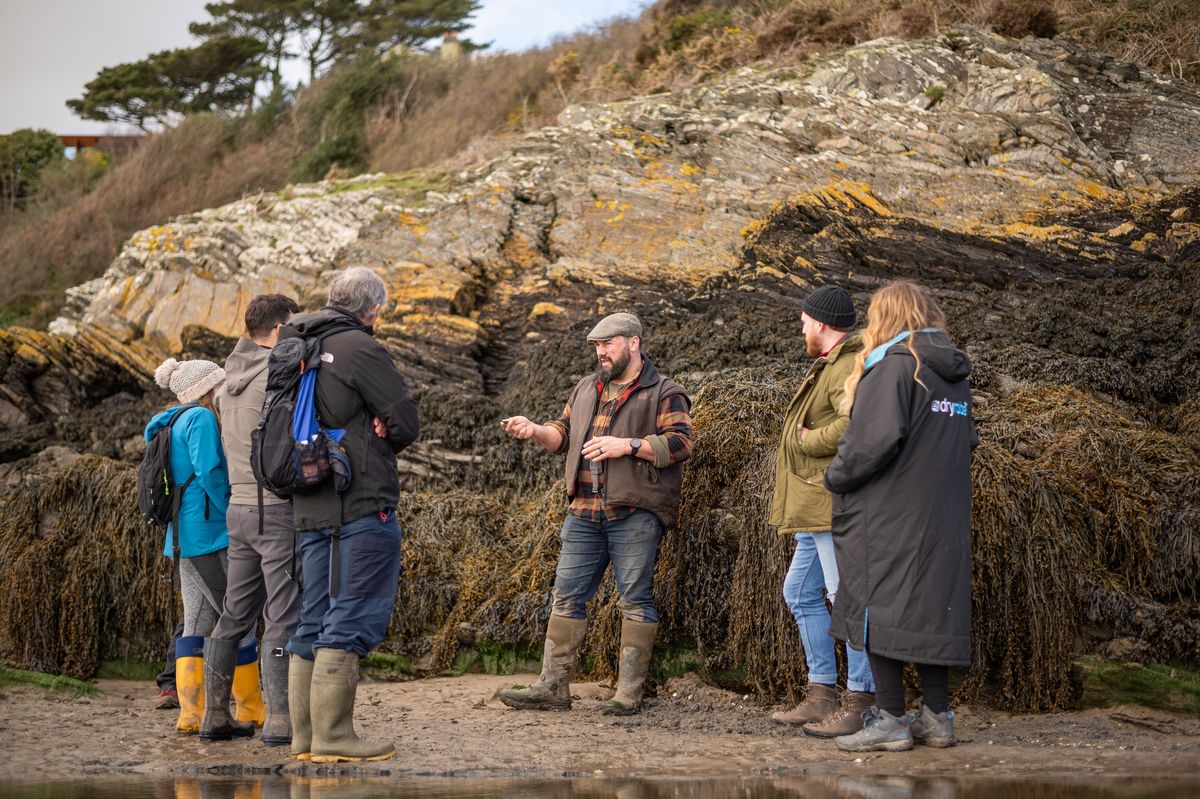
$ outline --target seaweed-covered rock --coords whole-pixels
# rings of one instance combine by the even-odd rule
[[[625,308],[643,316],[646,351],[693,394],[697,438],[679,527],[664,538],[656,578],[665,639],[698,649],[709,670],[773,696],[793,694],[805,679],[798,635],[779,594],[790,548],[765,522],[780,415],[807,363],[799,330],[800,301],[816,284],[847,285],[862,309],[873,289],[899,277],[929,285],[948,313],[950,334],[971,354],[982,445],[975,463],[975,662],[964,689],[1008,707],[1051,709],[1071,702],[1071,665],[1078,652],[1112,637],[1134,642],[1141,657],[1200,661],[1195,606],[1200,553],[1195,500],[1200,472],[1200,332],[1196,305],[1200,284],[1200,94],[1196,87],[1082,51],[1065,40],[1008,40],[967,28],[917,42],[876,40],[812,66],[780,65],[738,71],[696,88],[614,104],[568,108],[557,125],[527,135],[507,154],[420,190],[382,175],[297,187],[176,220],[136,235],[106,274],[76,291],[51,335],[12,330],[0,337],[0,463],[37,475],[0,501],[5,563],[17,570],[57,546],[62,473],[87,484],[77,526],[117,534],[124,507],[116,464],[68,463],[72,452],[131,458],[131,436],[157,398],[144,377],[159,357],[182,350],[215,358],[239,330],[244,303],[259,291],[285,291],[316,307],[332,270],[355,264],[377,269],[389,285],[389,302],[376,332],[414,387],[423,419],[423,440],[404,454],[405,575],[387,646],[419,656],[434,669],[449,667],[462,640],[536,645],[547,615],[563,502],[559,461],[498,431],[504,415],[555,416],[573,384],[594,366],[583,335],[597,315]],[[67,658],[94,619],[82,605],[53,635],[34,626],[28,591],[0,594],[0,641],[8,657],[83,674],[99,656],[151,646],[138,636],[168,632],[105,616],[105,645],[86,658]],[[601,673],[614,667],[618,615],[611,585],[599,594],[585,652]],[[144,584],[149,562],[106,563],[121,586]]]

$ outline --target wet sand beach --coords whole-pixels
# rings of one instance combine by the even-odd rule
[[[1006,779],[1195,778],[1200,771],[1200,719],[1132,706],[1027,716],[970,707],[958,707],[956,721],[960,745],[943,751],[919,747],[907,753],[840,753],[832,742],[813,739],[770,722],[771,707],[761,707],[750,697],[714,688],[689,675],[666,683],[640,716],[617,718],[601,715],[597,706],[612,690],[597,683],[574,684],[574,709],[559,713],[518,712],[506,708],[493,697],[499,689],[530,680],[532,676],[467,675],[399,683],[372,682],[360,685],[355,724],[363,737],[391,737],[399,752],[391,761],[320,768],[291,759],[283,749],[264,747],[258,739],[209,744],[174,732],[175,711],[153,710],[154,683],[100,679],[96,696],[74,697],[20,686],[0,693],[0,730],[8,755],[0,766],[0,780],[53,780],[94,776],[190,774],[347,774],[395,777],[434,776],[558,776],[751,777],[898,774]]]

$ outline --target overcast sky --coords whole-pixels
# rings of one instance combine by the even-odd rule
[[[58,134],[103,132],[111,127],[104,123],[80,120],[67,109],[64,101],[80,96],[82,88],[102,67],[138,60],[152,52],[196,44],[186,29],[189,23],[207,18],[204,0],[0,0],[0,135],[24,127],[46,128]],[[493,49],[520,50],[547,44],[556,35],[567,34],[615,16],[638,14],[648,0],[484,0],[469,37],[479,42],[493,41]],[[297,63],[288,68],[287,77],[292,84],[307,77],[306,67]]]

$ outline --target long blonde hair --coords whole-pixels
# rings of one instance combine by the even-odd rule
[[[866,360],[875,348],[904,332],[912,333],[927,328],[933,328],[944,332],[946,323],[944,314],[931,295],[925,288],[906,281],[896,281],[885,286],[873,293],[867,312],[867,325],[862,335],[863,347],[856,359],[853,370],[845,383],[845,412],[848,412],[863,374]],[[922,362],[910,335],[904,342],[916,361],[913,377],[916,382],[924,386],[919,376]]]

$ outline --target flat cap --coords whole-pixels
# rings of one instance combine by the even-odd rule
[[[630,337],[635,336],[642,337],[642,326],[640,321],[634,314],[622,312],[611,314],[603,318],[587,335],[587,341],[599,341],[621,336]]]

